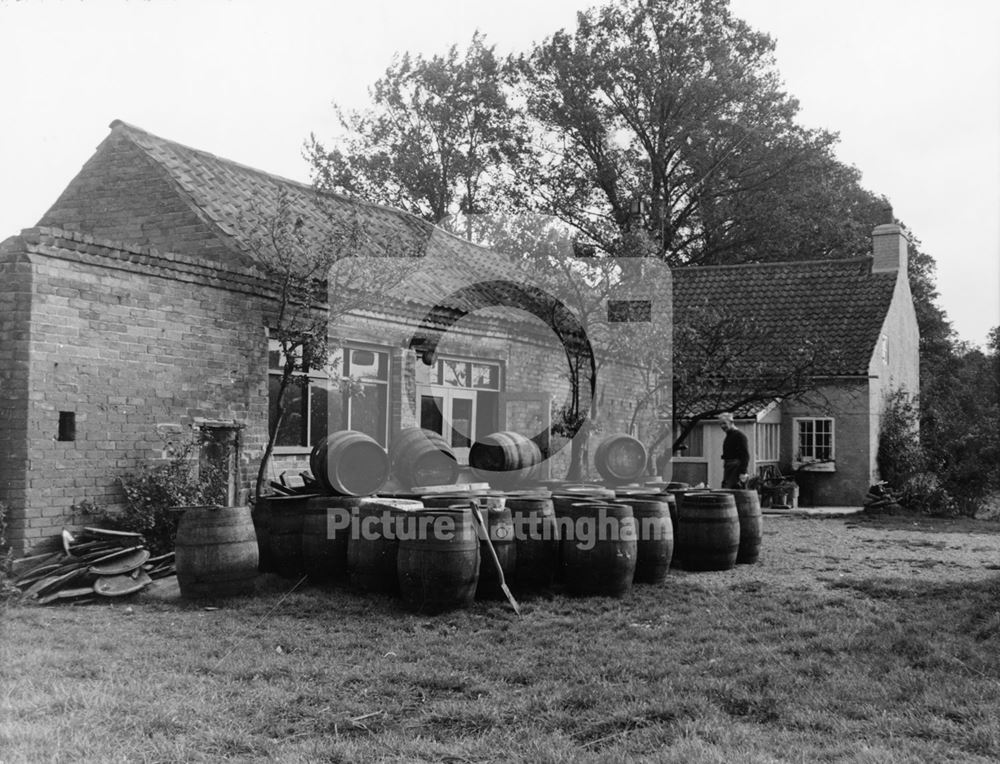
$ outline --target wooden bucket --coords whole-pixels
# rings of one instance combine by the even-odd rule
[[[632,509],[621,503],[576,503],[572,508],[575,530],[573,535],[562,538],[561,543],[563,576],[569,593],[578,596],[600,596],[623,597],[630,591],[635,570],[637,551],[636,529]]]
[[[333,432],[315,446],[310,455],[310,468],[314,476],[327,491],[336,494],[350,496],[369,496],[374,494],[386,483],[390,472],[388,455],[379,443],[364,433],[351,430]]]
[[[470,507],[459,507],[427,509],[412,513],[410,520],[416,527],[416,533],[402,533],[398,546],[397,569],[400,594],[405,607],[416,612],[432,614],[471,606],[475,598],[480,566],[480,541]]]
[[[459,469],[453,450],[441,435],[430,430],[418,428],[409,428],[401,431],[394,440],[390,449],[390,459],[394,476],[402,486],[420,486],[447,485],[455,483],[458,477]]]
[[[683,568],[690,571],[728,570],[735,566],[740,542],[740,525],[735,500],[732,494],[718,491],[704,491],[682,493],[678,511],[678,533],[677,546],[680,550]]]
[[[647,452],[643,444],[636,438],[623,434],[614,434],[603,440],[597,447],[594,453],[594,466],[604,479],[610,483],[628,483],[639,479],[646,474],[647,460]]]
[[[182,596],[188,598],[223,597],[252,593],[258,570],[258,545],[249,507],[208,507],[186,507],[179,521],[175,544],[175,564],[178,583]]]
[[[483,438],[472,445],[469,454],[469,464],[476,476],[481,480],[488,481],[493,487],[511,489],[535,478],[542,459],[542,454],[537,444],[527,437],[515,432],[497,432]]]

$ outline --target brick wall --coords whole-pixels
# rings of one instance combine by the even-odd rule
[[[27,527],[26,517],[17,509],[24,506],[26,491],[25,469],[28,457],[25,439],[28,425],[27,406],[29,383],[29,348],[28,327],[30,315],[32,279],[31,264],[23,254],[18,252],[20,242],[14,237],[0,246],[0,502],[7,508],[7,535],[16,545]]]
[[[833,416],[834,420],[835,471],[800,471],[796,478],[801,487],[800,503],[818,506],[860,506],[873,478],[874,456],[871,447],[871,418],[868,407],[869,386],[866,380],[825,385],[802,401],[786,401],[782,406],[782,449],[785,459],[780,466],[784,474],[792,474],[792,467],[788,461],[798,448],[795,442],[794,418]]]
[[[71,252],[39,246],[27,256],[31,274],[31,316],[27,345],[30,386],[27,394],[24,487],[20,502],[12,484],[5,489],[13,510],[12,539],[24,546],[82,520],[72,508],[85,499],[109,509],[123,501],[116,479],[162,458],[166,442],[162,424],[180,424],[186,437],[196,419],[231,420],[244,424],[244,468],[262,452],[266,431],[266,343],[261,300],[240,287],[226,288],[197,283],[197,278],[131,261],[142,258],[126,252],[103,258],[104,265],[64,259],[74,255],[99,260],[98,247],[84,245]],[[60,413],[75,418],[75,440],[58,440]]]
[[[132,141],[114,131],[100,145],[97,150],[37,225],[87,234],[97,239],[126,242],[206,259],[228,265],[247,264],[247,259],[224,246],[217,234],[194,210],[184,194],[166,175],[164,170],[147,157]]]

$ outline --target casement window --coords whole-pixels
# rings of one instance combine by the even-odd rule
[[[780,455],[780,423],[758,423],[756,428],[755,449],[754,458],[757,463],[766,462],[778,462]]]
[[[382,350],[360,347],[348,346],[333,352],[325,368],[306,368],[303,373],[307,380],[303,385],[295,381],[286,388],[283,400],[285,410],[275,443],[277,448],[290,451],[309,449],[331,432],[344,429],[354,429],[369,435],[385,446],[387,439],[389,367],[389,354]],[[269,344],[269,422],[273,422],[276,415],[276,400],[281,378],[283,360],[278,341],[272,340]]]
[[[387,351],[370,348],[346,346],[343,351],[343,375],[350,383],[344,385],[344,410],[341,418],[343,425],[338,429],[352,429],[367,434],[386,447],[388,437],[389,371],[389,355]]]
[[[834,470],[835,453],[835,436],[834,419],[827,417],[818,417],[814,418],[794,418],[794,429],[796,450],[793,462],[796,467],[812,465],[816,469]]]
[[[429,374],[428,384],[418,384],[417,391],[421,427],[442,435],[454,451],[459,462],[467,464],[468,452],[476,439],[497,431],[499,417],[499,400],[502,383],[502,370],[499,363],[478,360],[439,356]]]

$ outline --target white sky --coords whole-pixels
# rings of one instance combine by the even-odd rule
[[[309,180],[300,148],[310,132],[329,137],[335,127],[332,103],[363,107],[370,86],[397,51],[441,52],[453,43],[466,44],[477,28],[502,52],[522,51],[560,27],[572,26],[576,10],[593,4],[587,0],[265,0],[177,2],[0,0],[0,240],[36,223],[107,134],[109,123],[117,117],[164,137],[294,179]],[[839,157],[861,169],[865,186],[890,198],[896,212],[938,263],[939,302],[963,339],[982,344],[990,327],[1000,324],[1000,4],[992,0],[731,0],[735,13],[777,39],[777,61],[789,92],[801,100],[801,122],[841,133]]]

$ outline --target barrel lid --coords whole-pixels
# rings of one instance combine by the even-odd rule
[[[422,501],[414,499],[395,498],[366,497],[362,499],[361,505],[365,507],[379,506],[398,511],[412,511],[424,509],[424,505]]]
[[[111,597],[124,596],[138,591],[153,581],[145,572],[140,570],[137,575],[127,574],[100,577],[94,584],[93,591],[102,596]]]
[[[120,556],[114,559],[91,565],[89,570],[93,574],[97,575],[110,576],[128,573],[141,567],[150,558],[151,554],[146,548],[137,549],[126,555]]]

